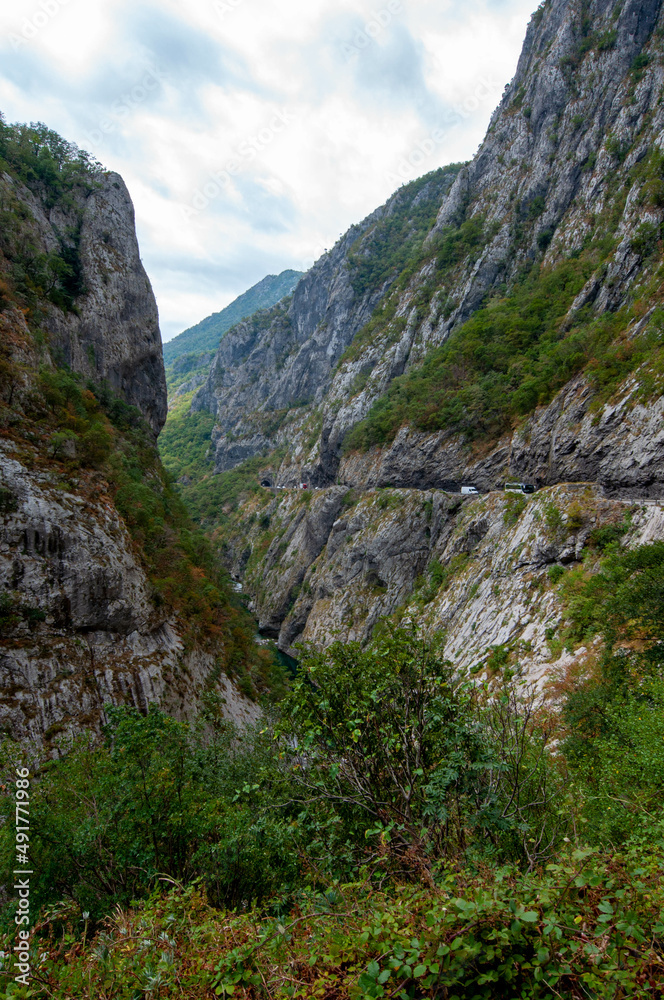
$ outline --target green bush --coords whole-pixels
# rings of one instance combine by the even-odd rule
[[[631,240],[630,247],[634,253],[643,259],[647,259],[657,252],[659,243],[661,236],[660,229],[655,223],[649,222],[643,222],[636,230]]]
[[[552,566],[547,570],[547,574],[552,586],[556,586],[564,576],[566,571],[562,565],[558,564]]]
[[[661,658],[659,646],[664,618],[664,542],[657,542],[632,550],[622,550],[609,547],[598,571],[592,575],[578,571],[571,575],[566,592],[566,601],[573,628],[573,638],[585,641],[597,635],[603,636],[610,651],[622,643],[626,648],[633,643],[637,643],[635,650],[624,659],[626,663],[636,663],[641,671],[645,664],[658,665]]]
[[[618,34],[616,29],[610,29],[598,36],[596,40],[595,46],[598,51],[606,51],[614,48],[617,41]]]
[[[61,201],[68,205],[67,195],[79,185],[89,191],[94,190],[95,182],[101,166],[88,154],[64,139],[41,123],[26,125],[7,125],[0,115],[0,155],[7,165],[18,174],[22,182],[37,193],[47,193],[47,204],[49,208]]]
[[[283,781],[269,739],[257,732],[246,731],[240,744],[231,728],[217,726],[208,718],[205,734],[171,718],[152,706],[146,717],[131,709],[107,709],[109,721],[103,742],[82,736],[62,759],[42,762],[42,774],[33,784],[31,807],[33,880],[31,901],[35,909],[68,897],[97,921],[115,906],[147,894],[163,879],[188,880],[202,876],[210,896],[218,905],[234,905],[259,898],[298,879],[298,859],[289,851],[288,810],[277,814],[267,803],[268,792],[273,805]],[[0,830],[0,849],[5,870],[12,867],[14,827],[6,822]],[[5,816],[13,807],[13,800],[5,793],[2,802]]]
[[[563,749],[581,785],[588,830],[597,843],[618,842],[664,806],[664,776],[661,753],[664,737],[664,692],[661,681],[662,643],[664,624],[664,543],[658,542],[629,551],[609,546],[596,574],[576,570],[568,575],[562,590],[571,624],[568,640],[586,643],[599,636],[603,641],[603,650],[594,673],[570,692],[564,710],[569,733]]]
[[[544,504],[543,512],[544,514],[544,526],[545,534],[548,540],[553,542],[560,541],[567,532],[567,526],[561,510],[552,500]]]
[[[364,650],[358,643],[334,644],[324,653],[310,651],[304,656],[283,707],[281,733],[297,747],[297,781],[307,799],[337,813],[337,822],[386,845],[385,864],[407,855],[428,868],[444,858],[464,857],[466,852],[523,859],[536,857],[547,830],[548,846],[556,839],[558,822],[554,805],[557,781],[546,747],[546,739],[528,708],[519,717],[515,695],[484,705],[477,687],[462,680],[444,658],[441,640],[426,642],[413,628],[387,628]]]
[[[519,520],[527,504],[527,499],[524,495],[520,495],[516,493],[508,493],[503,517],[504,524],[509,527],[514,526]]]
[[[11,489],[0,487],[0,514],[6,514],[15,512],[18,508],[18,499]]]
[[[625,521],[622,522],[606,525],[593,529],[589,536],[588,543],[592,547],[602,551],[615,544],[620,542],[629,529],[629,524]]]
[[[643,681],[638,689],[626,690],[600,700],[596,691],[594,700],[571,699],[567,709],[568,719],[575,719],[578,728],[568,743],[567,749],[576,779],[582,789],[582,803],[587,832],[597,844],[624,843],[640,827],[645,828],[654,816],[660,815],[664,804],[664,683],[658,679]],[[591,716],[596,727],[590,746],[587,737]],[[582,705],[586,711],[582,719],[576,715]],[[592,715],[586,714],[592,703]]]
[[[640,52],[634,59],[630,67],[630,71],[635,82],[639,82],[644,77],[645,70],[650,63],[650,56],[644,52]]]

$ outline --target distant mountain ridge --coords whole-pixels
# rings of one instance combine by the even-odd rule
[[[270,308],[293,291],[304,272],[288,269],[277,275],[268,275],[255,285],[239,296],[223,310],[212,314],[163,345],[164,362],[167,367],[183,354],[216,351],[222,336],[237,323],[259,310]]]

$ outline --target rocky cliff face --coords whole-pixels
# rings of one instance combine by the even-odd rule
[[[24,453],[20,462],[6,443],[0,446],[0,582],[3,596],[11,595],[13,615],[5,604],[3,610],[3,641],[0,647],[0,729],[18,739],[49,740],[64,732],[98,728],[105,723],[107,705],[129,703],[143,711],[153,702],[181,717],[193,718],[204,705],[206,693],[222,695],[222,714],[239,722],[255,721],[259,711],[217,668],[219,649],[185,648],[182,624],[170,609],[156,608],[154,593],[134,544],[108,493],[97,490],[67,489],[55,469],[39,471],[33,467],[37,456]]]
[[[387,486],[425,488],[438,487],[458,489],[462,482],[472,483],[483,492],[493,490],[509,478],[531,483],[538,487],[559,482],[592,481],[601,486],[608,496],[664,499],[664,401],[661,395],[643,403],[640,384],[636,378],[628,379],[611,402],[599,408],[594,405],[594,393],[584,377],[580,376],[571,381],[556,397],[550,406],[540,409],[515,432],[494,443],[488,454],[478,447],[469,449],[462,440],[444,432],[431,435],[404,426],[391,446],[343,456],[337,473],[341,481],[367,488]]]
[[[131,201],[123,181],[114,174],[84,173],[81,183],[36,184],[34,193],[21,183],[20,160],[15,174],[0,177],[0,206],[3,228],[0,238],[0,730],[19,740],[49,741],[59,734],[101,728],[108,704],[131,704],[144,711],[151,702],[185,718],[205,707],[241,723],[256,720],[260,709],[224,674],[231,658],[244,664],[252,641],[250,620],[233,605],[214,569],[191,543],[191,526],[166,484],[153,443],[166,415],[166,391],[156,304],[138,253]],[[66,145],[51,133],[48,149],[59,154]],[[186,614],[177,597],[178,587],[190,603]],[[68,162],[52,161],[65,177]]]
[[[586,569],[601,553],[592,546],[600,528],[609,529],[629,547],[664,538],[664,509],[660,503],[608,499],[593,482],[547,487],[530,499],[497,491],[481,497],[463,497],[442,490],[386,489],[357,491],[342,487],[254,498],[246,504],[232,531],[226,531],[226,559],[252,595],[262,631],[277,638],[281,648],[296,656],[298,642],[324,646],[333,641],[367,640],[380,618],[411,619],[426,631],[447,633],[446,653],[458,666],[490,675],[507,667],[540,686],[594,656],[594,648],[564,646],[565,613],[560,593],[560,578],[589,558]]]
[[[53,355],[78,372],[98,382],[104,380],[129,403],[139,408],[157,435],[165,420],[167,411],[166,388],[156,301],[140,258],[132,203],[124,181],[115,173],[101,172],[96,175],[91,190],[75,190],[66,203],[50,204],[47,191],[42,198],[8,173],[0,175],[0,196],[4,202],[21,207],[35,251],[46,255],[59,253],[64,245],[75,255],[79,289],[72,309],[63,310],[49,303],[43,305],[43,327],[47,330]]]
[[[308,506],[297,493],[259,508],[252,497],[216,532],[234,572],[254,597],[262,628],[288,650],[298,637],[324,644],[334,636],[365,638],[378,617],[405,609],[429,627],[449,629],[451,647],[463,663],[485,659],[491,646],[531,644],[522,659],[536,673],[552,660],[544,636],[562,610],[546,577],[547,567],[580,559],[583,532],[607,519],[621,520],[631,501],[647,501],[626,540],[661,537],[664,470],[662,391],[661,241],[664,222],[664,21],[658,0],[625,2],[546,0],[532,17],[517,71],[491,121],[485,141],[472,162],[454,171],[454,183],[440,192],[436,214],[405,260],[390,253],[388,220],[395,200],[362,224],[359,255],[354,230],[304,278],[290,312],[267,315],[259,330],[231,330],[194,405],[217,415],[212,441],[218,473],[258,453],[266,456],[262,477],[274,485],[293,486],[303,480],[316,487]],[[454,422],[436,428],[436,412],[407,417],[410,381],[463,332],[481,309],[500,309],[529,279],[556,313],[544,336],[568,347],[557,355],[568,376],[542,391],[536,352],[524,348],[506,320],[502,337],[533,377],[511,417],[495,430],[473,433],[473,407],[481,408],[480,387],[457,398]],[[507,499],[495,492],[508,477],[530,482],[545,490],[508,529]],[[583,482],[582,530],[555,539],[543,525],[550,507],[575,510],[576,483]],[[432,563],[451,577],[430,601],[420,599]],[[488,493],[487,499],[462,502],[454,493],[465,481]],[[317,303],[308,326],[297,318],[308,301]],[[454,377],[463,385],[465,355],[456,354]],[[390,280],[375,283],[379,259],[386,261]],[[407,189],[410,215],[415,216],[419,191]],[[369,446],[348,446],[364,426]],[[612,346],[599,362],[593,353],[599,343]],[[444,359],[437,370],[440,381],[447,377]]]
[[[205,408],[218,415],[214,438],[218,471],[279,445],[286,448],[279,481],[316,483],[372,481],[365,462],[344,461],[343,441],[397,376],[419,364],[431,349],[444,342],[492,294],[509,288],[534,261],[548,266],[579,253],[603,228],[612,248],[570,306],[563,328],[569,332],[579,317],[617,311],[637,296],[645,274],[644,250],[634,235],[645,225],[657,232],[663,218],[659,197],[646,194],[652,178],[637,168],[659,144],[664,130],[659,2],[570,4],[567,0],[543,3],[531,21],[517,72],[493,118],[485,141],[473,161],[458,172],[449,192],[441,191],[437,218],[422,242],[419,266],[401,271],[401,279],[346,309],[356,259],[349,259],[348,248],[357,237],[354,230],[303,279],[290,316],[275,315],[259,337],[240,327],[228,336],[208,382],[195,399],[194,408]],[[547,484],[560,478],[614,480],[618,461],[596,454],[606,425],[616,421],[613,405],[606,409],[601,431],[589,430],[579,448],[559,439],[562,425],[594,422],[593,389],[582,376],[564,390],[547,411],[540,411],[512,438],[501,440],[482,463],[459,436],[402,436],[385,456],[369,458],[371,469],[381,463],[391,470],[378,481],[425,487],[474,476],[486,487],[505,475],[525,474]],[[477,245],[441,273],[433,251],[438,238],[474,221],[483,228]],[[654,491],[662,475],[652,451],[643,455],[630,443],[630,485]],[[372,251],[370,239],[392,202],[363,223],[365,254]],[[646,310],[625,318],[623,335],[629,340]],[[317,324],[315,340],[303,350],[297,337],[312,334],[307,315]],[[382,305],[348,351],[343,352],[378,302]],[[620,432],[604,449],[616,453],[626,445]],[[304,302],[316,302],[314,313],[299,315]],[[531,434],[540,439],[532,451],[522,446]],[[410,452],[401,470],[391,468],[404,451]],[[329,307],[335,318],[326,326],[319,321]]]
[[[289,437],[293,418],[299,408],[309,414],[325,401],[338,362],[359,330],[364,327],[398,276],[398,269],[381,266],[381,260],[395,249],[387,244],[384,234],[407,245],[417,230],[417,214],[431,212],[451,185],[458,170],[449,168],[420,183],[404,187],[385,205],[352,229],[301,279],[288,306],[279,306],[235,327],[221,342],[207,382],[192,400],[192,411],[208,410],[218,419],[213,438],[216,471],[227,470],[246,458],[261,453]],[[376,272],[370,284],[354,281],[353,265],[355,261],[374,263]],[[395,222],[393,237],[389,223]]]
[[[616,212],[615,248],[571,305],[566,323],[568,331],[584,307],[598,315],[624,306],[643,276],[643,255],[634,247],[634,233],[644,224],[661,225],[661,209],[642,197],[646,179],[630,184],[626,200],[621,189],[633,169],[659,141],[664,125],[660,101],[663,78],[659,36],[651,37],[659,18],[660,4],[585,4],[582,9],[563,0],[543,6],[531,22],[517,72],[492,120],[486,140],[472,163],[462,170],[441,208],[429,239],[468,219],[483,219],[492,238],[432,295],[427,315],[419,317],[413,307],[418,290],[427,279],[426,265],[404,292],[397,309],[410,323],[398,344],[389,348],[384,337],[371,346],[372,374],[366,389],[354,395],[348,391],[363,356],[340,371],[331,390],[323,428],[328,446],[319,448],[319,462],[328,477],[337,474],[344,437],[392,381],[395,356],[406,357],[406,367],[419,362],[429,349],[441,343],[481,305],[492,290],[517,281],[519,273],[545,251],[545,266],[578,252],[597,231],[610,211]],[[525,473],[544,485],[565,478],[611,480],[621,463],[622,433],[607,442],[601,459],[596,452],[615,411],[610,406],[601,421],[603,430],[587,435],[578,449],[556,441],[561,425],[591,424],[597,414],[588,412],[595,393],[582,377],[566,388],[547,410],[538,412],[512,439],[501,440],[485,462],[478,462],[463,440],[453,435],[419,438],[411,462],[410,484],[429,485],[474,475],[485,489],[503,477]],[[661,456],[653,477],[653,454],[642,455],[632,440],[629,463],[633,485],[649,488],[661,480]],[[637,322],[625,322],[626,337],[633,335]],[[522,445],[533,434],[537,439],[533,450]],[[639,55],[645,64],[641,70],[630,71]],[[419,470],[414,468],[420,448],[423,460]],[[646,470],[643,478],[634,474],[641,465]],[[430,462],[433,452],[443,461]]]

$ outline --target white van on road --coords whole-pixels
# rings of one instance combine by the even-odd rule
[[[479,492],[476,487],[472,486],[461,486],[461,495],[479,495]]]

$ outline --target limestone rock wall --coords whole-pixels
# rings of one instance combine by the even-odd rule
[[[525,475],[541,484],[585,479],[660,496],[661,466],[659,439],[642,453],[641,429],[651,435],[658,421],[659,405],[643,406],[623,387],[623,411],[606,406],[597,425],[590,386],[576,377],[546,409],[537,412],[512,439],[500,441],[481,462],[458,436],[415,434],[405,428],[384,454],[344,458],[343,441],[397,376],[422,361],[428,351],[444,342],[497,288],[506,288],[537,258],[553,264],[582,249],[616,211],[617,245],[609,261],[590,277],[569,311],[568,328],[583,309],[599,315],[624,306],[643,275],[643,260],[632,239],[644,222],[660,227],[664,218],[663,208],[643,198],[644,178],[632,183],[625,199],[621,193],[632,171],[664,138],[664,70],[660,0],[632,0],[621,5],[595,0],[581,6],[566,0],[547,0],[531,19],[517,71],[493,116],[485,140],[473,160],[457,173],[453,186],[441,190],[438,217],[426,243],[469,220],[483,221],[486,244],[441,279],[425,252],[422,265],[393,293],[391,285],[369,300],[353,298],[348,276],[350,247],[370,239],[373,226],[393,210],[394,198],[352,231],[302,279],[288,315],[275,314],[259,334],[239,326],[225,338],[208,381],[195,397],[194,408],[208,409],[218,417],[213,436],[217,470],[229,469],[247,457],[279,448],[285,453],[275,481],[288,485],[304,481],[321,486],[339,482],[431,487],[473,476],[487,489],[506,475]],[[391,296],[393,316],[347,356],[341,353],[385,296]],[[631,411],[625,427],[618,427],[626,405]],[[620,466],[626,449],[629,473]],[[432,282],[439,285],[432,294],[423,295]]]
[[[254,596],[254,607],[264,630],[276,637],[281,648],[297,656],[297,643],[310,643],[322,649],[334,640],[366,642],[381,617],[416,620],[424,630],[447,633],[447,655],[461,668],[491,670],[497,658],[539,684],[594,651],[564,648],[564,611],[559,591],[561,572],[581,566],[593,530],[615,524],[624,527],[624,544],[631,546],[664,539],[664,505],[660,502],[609,498],[593,482],[550,486],[528,498],[496,491],[480,497],[465,497],[442,490],[384,489],[356,491],[340,486],[304,494],[299,490],[250,500],[242,510],[225,551],[233,573]]]
[[[0,729],[16,738],[40,740],[68,730],[97,729],[105,720],[105,705],[127,703],[144,710],[154,702],[182,717],[193,718],[207,691],[222,694],[224,714],[238,722],[254,721],[260,715],[257,706],[239,693],[228,678],[217,676],[218,650],[186,649],[182,641],[183,623],[156,608],[140,558],[110,498],[102,492],[84,495],[65,488],[55,471],[41,471],[13,457],[6,445],[0,447],[0,594],[11,597],[19,613],[0,643]]]
[[[357,292],[352,279],[351,256],[360,257],[372,253],[371,238],[375,225],[408,205],[408,191],[400,191],[361,223],[353,227],[314,266],[300,281],[287,308],[278,306],[255,319],[240,323],[223,338],[205,384],[197,393],[192,403],[192,411],[207,410],[216,416],[217,424],[213,433],[216,471],[223,471],[292,437],[290,424],[282,432],[270,430],[275,418],[294,408],[301,409],[306,418],[325,401],[340,358],[359,330],[366,324],[394,281],[394,273],[377,286]],[[414,207],[418,198],[441,196],[452,185],[454,174],[447,174],[425,186],[418,194],[410,197]]]
[[[242,724],[257,719],[260,710],[223,673],[223,628],[221,640],[184,643],[188,625],[163,603],[149,581],[139,535],[133,541],[115,505],[102,467],[78,467],[75,445],[66,455],[55,454],[55,425],[40,384],[39,372],[64,363],[97,385],[105,381],[122,399],[139,408],[156,437],[166,416],[166,388],[156,303],[139,255],[132,204],[122,178],[100,173],[89,192],[76,187],[70,197],[54,207],[6,174],[0,176],[0,200],[14,212],[8,216],[32,253],[60,255],[63,246],[77,248],[84,290],[66,312],[43,296],[25,310],[11,299],[12,243],[4,240],[5,256],[0,255],[0,274],[9,276],[0,300],[0,731],[22,740],[46,741],[61,733],[101,729],[108,704],[132,704],[143,711],[153,702],[183,718],[192,718],[209,698],[220,699],[224,715]],[[152,448],[149,436],[138,432],[143,450]],[[72,409],[70,426],[79,419]]]
[[[468,447],[460,437],[443,432],[428,434],[403,426],[391,446],[343,456],[337,474],[340,481],[365,488],[389,486],[425,489],[436,487],[459,489],[463,483],[472,484],[483,492],[500,488],[508,478],[531,483],[538,487],[563,482],[593,481],[609,495],[624,498],[664,498],[664,399],[661,395],[643,402],[637,379],[628,379],[614,399],[600,408],[593,407],[594,393],[586,379],[581,376],[569,382],[548,407],[541,407],[515,432],[486,449]]]
[[[70,208],[51,207],[9,174],[0,175],[0,193],[17,201],[28,215],[33,237],[43,253],[58,251],[63,239],[70,242],[76,236],[85,292],[76,299],[76,311],[65,312],[45,302],[43,325],[48,333],[51,350],[74,370],[97,381],[104,380],[129,403],[139,408],[157,435],[165,421],[167,410],[166,386],[157,305],[150,283],[140,258],[133,205],[124,181],[117,173],[99,173],[91,193],[74,192]]]

